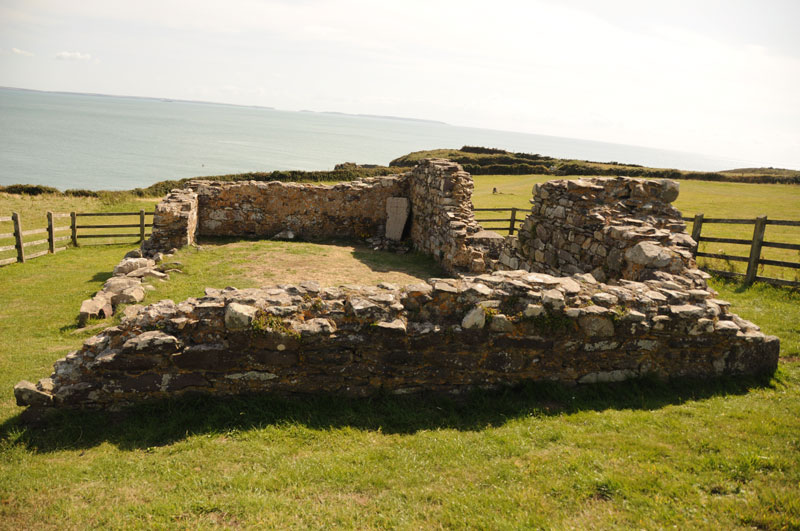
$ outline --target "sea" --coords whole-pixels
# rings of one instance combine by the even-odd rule
[[[147,186],[162,180],[258,171],[332,169],[337,163],[350,162],[386,165],[395,158],[414,151],[468,145],[501,148],[511,151],[602,162],[615,161],[664,168],[710,171],[746,166],[747,162],[690,153],[560,137],[454,126],[433,121],[324,112],[286,111],[267,108],[162,99],[35,91],[0,87],[0,184],[40,184],[62,189],[121,190]]]

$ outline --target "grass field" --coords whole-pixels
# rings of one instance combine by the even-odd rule
[[[777,375],[769,381],[729,380],[667,384],[651,381],[569,388],[537,384],[500,393],[476,393],[459,402],[437,397],[379,397],[369,400],[258,397],[221,400],[193,398],[137,407],[123,415],[86,412],[62,415],[44,430],[19,427],[11,389],[19,379],[34,380],[50,373],[53,361],[111,322],[96,322],[89,331],[74,328],[79,302],[97,290],[130,245],[74,249],[0,269],[0,529],[297,527],[310,528],[521,528],[800,528],[800,315],[800,293],[761,285],[746,288],[718,281],[711,283],[739,314],[782,338],[782,361]],[[255,285],[273,281],[273,266],[290,275],[305,275],[304,263],[328,260],[377,282],[393,268],[414,279],[436,271],[424,257],[386,255],[344,245],[323,246],[301,243],[216,241],[180,253],[185,272],[147,294],[149,300],[200,295],[204,286]],[[478,177],[475,206],[522,197],[524,207],[534,178],[504,177],[493,184]],[[791,190],[765,193],[764,206],[791,210]],[[747,209],[744,192],[715,200],[714,205],[731,211]],[[243,267],[255,252],[264,256],[259,272]],[[709,192],[706,187],[692,192],[691,183],[683,184],[684,200]],[[350,282],[346,273],[335,272],[330,283]],[[133,205],[105,205],[100,208],[128,209]],[[491,195],[492,185],[505,194]],[[7,208],[0,197],[0,216]]]

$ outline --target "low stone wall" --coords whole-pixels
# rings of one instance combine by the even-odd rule
[[[387,216],[386,204],[389,197],[407,197],[407,176],[398,175],[365,179],[332,185],[252,181],[228,183],[197,181],[192,186],[198,196],[199,226],[198,235],[203,236],[249,236],[272,237],[288,231],[298,238],[316,241],[335,238],[354,238],[383,237]]]
[[[771,373],[777,366],[779,341],[760,333],[757,326],[728,312],[728,304],[698,290],[676,290],[657,281],[642,283],[624,281],[618,286],[599,284],[589,275],[561,278],[514,270],[461,279],[437,279],[403,288],[385,284],[374,288],[321,288],[314,283],[249,290],[207,290],[207,296],[182,302],[159,301],[86,341],[81,349],[56,362],[53,375],[35,384],[20,382],[14,389],[19,404],[36,407],[113,407],[144,399],[161,398],[192,391],[222,394],[253,392],[329,393],[362,396],[378,392],[407,393],[425,390],[458,392],[473,388],[542,380],[575,383],[624,380],[650,374],[662,377],[706,377],[725,374]]]

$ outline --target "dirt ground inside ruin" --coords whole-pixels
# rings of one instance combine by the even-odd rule
[[[430,257],[413,252],[402,254],[394,252],[375,250],[356,242],[328,242],[324,244],[259,240],[234,241],[218,239],[206,239],[200,241],[196,249],[183,251],[178,259],[184,263],[185,274],[206,278],[207,285],[222,287],[228,285],[239,287],[297,283],[308,280],[316,281],[322,286],[338,286],[347,284],[374,285],[385,282],[401,285],[416,283],[429,278],[447,276]]]

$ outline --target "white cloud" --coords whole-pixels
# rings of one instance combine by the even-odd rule
[[[12,48],[12,53],[23,56],[30,57],[36,55],[32,52],[16,48]]]
[[[86,61],[91,60],[92,56],[90,54],[86,54],[76,51],[72,52],[68,51],[63,51],[56,54],[55,58],[60,60],[75,61]]]

